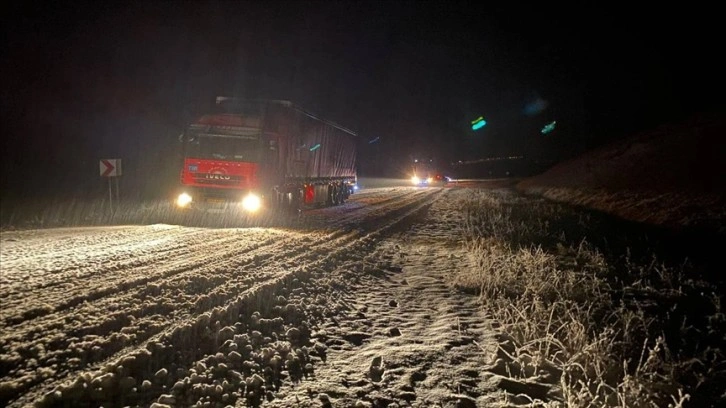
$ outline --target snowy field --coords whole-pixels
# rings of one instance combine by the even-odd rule
[[[547,302],[553,292],[585,304],[564,311],[590,310],[582,294],[602,300],[603,281],[618,268],[605,251],[582,244],[583,237],[565,235],[551,225],[572,215],[537,199],[521,197],[510,190],[472,183],[444,188],[388,187],[363,189],[343,206],[306,211],[299,221],[284,228],[208,228],[161,224],[4,231],[0,235],[0,406],[50,406],[369,407],[403,406],[426,407],[627,405],[628,399],[644,390],[643,402],[687,402],[684,394],[698,387],[660,368],[677,366],[679,361],[662,362],[658,367],[622,363],[631,351],[616,348],[600,362],[617,365],[619,375],[590,377],[573,369],[576,365],[592,369],[580,350],[551,347],[555,354],[527,349],[539,339],[557,339],[568,331],[546,326],[542,335],[503,312],[502,301],[525,315],[539,305],[551,312],[568,303]],[[597,347],[601,327],[587,327],[595,317],[582,313],[582,344]],[[719,391],[712,378],[723,379],[723,366],[703,359],[702,383]],[[632,336],[640,342],[636,353],[657,348],[646,327]],[[594,379],[613,390],[598,395],[576,381]],[[539,218],[523,221],[515,215],[520,208],[533,207]],[[587,224],[590,216],[574,212],[572,225]],[[527,282],[540,279],[554,284],[533,289]],[[628,345],[620,332],[617,345]]]

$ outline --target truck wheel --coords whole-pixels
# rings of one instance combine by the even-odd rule
[[[286,189],[283,198],[281,208],[282,210],[287,211],[291,213],[298,211],[302,205],[302,190],[292,188],[290,189]]]
[[[329,185],[328,188],[327,200],[326,205],[330,206],[334,206],[338,204],[338,193],[337,189],[335,185]]]
[[[273,210],[277,211],[284,207],[285,203],[285,194],[278,189],[274,188],[269,196],[270,198],[270,204]],[[274,199],[271,198],[274,197]]]

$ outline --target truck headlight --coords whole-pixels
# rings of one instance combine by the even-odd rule
[[[411,182],[415,185],[419,184],[421,181],[417,176],[413,176],[411,179]]]
[[[242,205],[243,209],[249,212],[254,212],[258,211],[261,207],[261,201],[260,197],[252,193],[250,193],[242,199]]]
[[[185,207],[189,205],[192,201],[192,197],[188,194],[187,193],[183,193],[178,196],[176,203],[179,207]]]

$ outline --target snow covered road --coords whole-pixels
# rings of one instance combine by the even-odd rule
[[[2,232],[0,260],[0,402],[14,407],[35,403],[40,406],[149,406],[153,403],[187,407],[196,404],[252,406],[263,403],[300,406],[299,383],[321,392],[328,391],[349,404],[393,400],[412,401],[412,389],[365,396],[347,395],[324,386],[338,377],[324,373],[340,363],[352,371],[361,369],[353,362],[377,353],[382,357],[382,369],[392,373],[409,358],[420,359],[406,375],[423,381],[429,375],[415,373],[437,364],[437,356],[455,344],[480,357],[480,348],[466,330],[479,331],[478,325],[465,322],[477,309],[455,302],[439,276],[465,256],[456,252],[456,221],[447,219],[453,208],[440,208],[432,221],[426,218],[432,205],[455,205],[439,198],[455,191],[450,189],[397,187],[365,190],[340,207],[310,210],[291,228],[193,228],[166,224]],[[347,319],[345,311],[366,306],[370,341],[362,350],[347,350],[337,343],[359,345],[357,319],[335,328],[329,327]],[[404,270],[394,286],[380,278],[389,272]],[[323,362],[326,348],[339,363]],[[386,305],[388,301],[401,302],[400,308]],[[326,403],[314,398],[311,407]],[[424,295],[426,302],[418,304],[415,299]],[[420,224],[430,229],[409,229]],[[404,267],[397,258],[411,262]],[[468,340],[455,340],[455,334]]]

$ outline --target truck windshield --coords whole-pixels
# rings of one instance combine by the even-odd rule
[[[187,156],[202,159],[213,159],[233,161],[256,162],[260,160],[262,149],[258,138],[248,138],[229,136],[215,136],[200,134],[190,134],[187,143]]]

